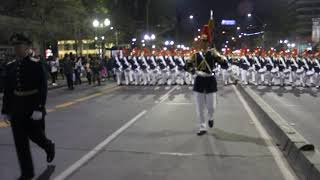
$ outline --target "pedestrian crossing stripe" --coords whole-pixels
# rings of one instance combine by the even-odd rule
[[[6,121],[0,120],[0,128],[6,128],[10,126],[10,122]]]

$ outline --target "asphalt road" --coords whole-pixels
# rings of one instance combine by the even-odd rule
[[[304,137],[313,144],[319,149],[320,145],[320,132],[319,134],[320,126],[319,127],[320,120],[320,103],[319,99],[320,93],[319,89],[313,88],[305,88],[297,87],[299,88],[286,87],[282,88],[278,87],[266,87],[262,86],[256,87],[252,86],[251,89],[256,93],[280,115],[284,119],[288,122]]]
[[[91,88],[85,85],[78,87],[76,91],[69,91],[64,88],[50,91],[48,101],[47,134],[56,142],[57,154],[55,161],[51,166],[47,166],[44,153],[37,147],[32,144],[32,149],[37,179],[50,179],[99,180],[103,179],[114,180],[145,180],[149,179],[156,180],[187,180],[191,179],[206,180],[232,180],[236,179],[241,180],[292,180],[294,174],[268,137],[263,132],[257,121],[236,92],[233,86],[224,87],[219,91],[218,106],[215,116],[216,122],[216,128],[211,130],[206,136],[200,137],[196,136],[196,120],[194,103],[191,88],[186,86],[182,87],[175,86],[171,87],[119,87],[109,83],[101,87]],[[1,128],[0,133],[0,180],[13,180],[19,176],[19,170],[10,128]]]

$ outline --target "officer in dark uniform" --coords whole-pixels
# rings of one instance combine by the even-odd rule
[[[21,170],[21,175],[20,180],[31,179],[34,177],[34,170],[29,143],[29,139],[42,148],[47,153],[47,162],[49,163],[53,161],[55,154],[55,144],[45,136],[45,119],[46,111],[45,107],[47,95],[47,76],[45,70],[44,64],[38,59],[31,57],[31,49],[32,41],[22,34],[15,34],[10,39],[15,48],[15,52],[17,57],[15,61],[9,62],[6,66],[6,70],[4,88],[3,104],[2,109],[2,115],[5,120],[10,120],[12,128],[16,150]]]

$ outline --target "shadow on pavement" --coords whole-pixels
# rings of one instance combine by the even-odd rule
[[[56,166],[54,165],[48,165],[47,167],[38,178],[35,179],[38,180],[49,180],[53,173],[54,173]]]

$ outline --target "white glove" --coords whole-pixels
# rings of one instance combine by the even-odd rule
[[[6,121],[10,121],[11,118],[10,115],[5,114],[1,114],[1,120]]]
[[[43,119],[43,112],[39,111],[34,111],[31,117],[33,120],[39,120]]]

